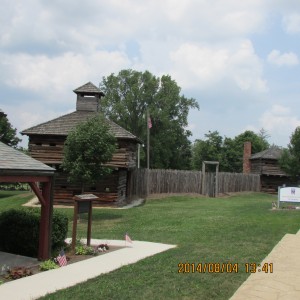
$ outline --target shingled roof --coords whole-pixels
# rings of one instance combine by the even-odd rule
[[[103,96],[104,96],[104,93],[92,83],[90,81],[82,86],[74,90],[73,92],[77,94],[80,93],[95,95],[96,94]]]
[[[100,113],[89,111],[77,111],[70,113],[44,123],[35,126],[28,129],[22,131],[21,134],[32,135],[56,135],[67,136],[71,130],[72,130],[80,123],[87,120],[87,119],[92,117]],[[110,120],[106,119],[109,125],[111,132],[116,138],[127,139],[131,139],[140,142],[140,140],[134,135],[117,124]]]
[[[39,161],[34,159],[27,155],[0,142],[0,175],[9,175],[20,174],[20,173],[28,175],[52,175],[54,172],[56,170],[48,166]]]
[[[282,149],[278,147],[274,146],[262,151],[258,153],[253,154],[250,159],[252,160],[257,159],[269,159],[278,160],[280,157],[282,153]]]

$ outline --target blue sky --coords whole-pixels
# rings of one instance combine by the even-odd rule
[[[270,143],[285,147],[289,142],[291,134],[300,123],[299,97],[300,93],[300,42],[300,1],[296,0],[192,0],[140,1],[126,0],[98,1],[94,0],[76,1],[0,0],[1,7],[5,7],[5,13],[0,15],[0,108],[6,112],[11,123],[19,131],[75,110],[75,96],[73,90],[89,81],[98,85],[102,78],[128,68],[143,71],[148,70],[158,76],[169,74],[177,82],[185,96],[195,98],[199,103],[201,111],[190,111],[189,128],[193,133],[192,139],[203,139],[206,133],[217,130],[222,136],[233,137],[249,129],[257,133],[263,128],[268,132]],[[23,137],[23,146],[27,146],[27,139]]]

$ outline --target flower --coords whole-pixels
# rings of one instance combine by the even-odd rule
[[[101,244],[97,246],[97,250],[101,252],[107,252],[105,251],[109,250],[109,246],[106,244]]]

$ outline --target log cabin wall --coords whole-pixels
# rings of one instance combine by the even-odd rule
[[[272,159],[266,159],[262,158],[260,159],[251,159],[251,173],[260,174],[261,178],[261,191],[269,193],[274,193],[275,195],[278,191],[278,187],[284,184],[293,184],[290,178],[285,172],[281,170],[278,160]]]
[[[66,138],[65,136],[34,135],[29,137],[29,151],[31,156],[36,159],[46,164],[53,165],[61,165],[63,158],[63,149]],[[112,160],[105,165],[115,168],[127,168],[131,169],[136,167],[136,150],[137,146],[133,142],[126,140],[118,140],[118,145],[116,151],[113,155]]]
[[[81,193],[81,183],[76,184],[68,182],[67,178],[67,174],[63,172],[60,168],[63,158],[63,148],[66,137],[64,136],[33,135],[29,137],[29,151],[31,156],[36,159],[57,169],[57,174],[55,178],[54,195],[54,203],[66,205],[72,203],[73,203],[72,197]],[[102,180],[93,187],[85,187],[85,192],[96,194],[100,199],[100,201],[96,202],[96,205],[107,203],[113,203],[119,205],[125,204],[126,196],[127,173],[129,169],[135,168],[136,164],[136,150],[137,146],[129,140],[118,140],[118,147],[111,161],[105,165],[119,170],[114,170],[108,177]]]
[[[109,204],[114,204],[121,205],[124,199],[118,197],[119,193],[119,170],[115,170],[106,177],[102,179],[94,185],[86,185],[84,188],[84,193],[91,193],[99,197],[99,201],[93,201],[95,206]],[[59,170],[57,174],[55,179],[54,194],[54,204],[63,204],[67,205],[71,203],[73,204],[73,196],[81,194],[81,183],[72,183],[68,182],[67,178],[67,174]]]
[[[279,165],[278,160],[266,159],[259,159],[255,160],[251,160],[251,173],[261,174],[278,175],[286,175],[281,169]]]
[[[264,175],[261,175],[261,190],[264,192],[276,194],[278,193],[278,187],[285,185],[288,186],[298,186],[298,185],[297,181],[293,181],[290,177],[286,176],[265,175]]]
[[[32,157],[46,164],[51,165],[58,165],[62,163],[63,155],[63,150],[64,144],[66,137],[64,136],[58,136],[38,135],[33,135],[29,137],[29,152]]]
[[[118,187],[118,204],[124,203],[126,199],[127,180],[127,178],[128,170],[119,170]]]

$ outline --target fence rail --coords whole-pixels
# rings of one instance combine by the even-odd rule
[[[164,170],[156,169],[135,169],[132,173],[130,184],[130,198],[141,197],[145,197],[146,195],[168,193],[194,193],[203,194],[211,196],[218,194],[232,192],[251,191],[260,192],[260,176],[256,174],[228,173],[222,172],[218,172],[218,190],[216,194],[215,188],[216,174],[214,173],[205,173],[205,184],[203,187],[202,184],[203,177],[201,171]]]

